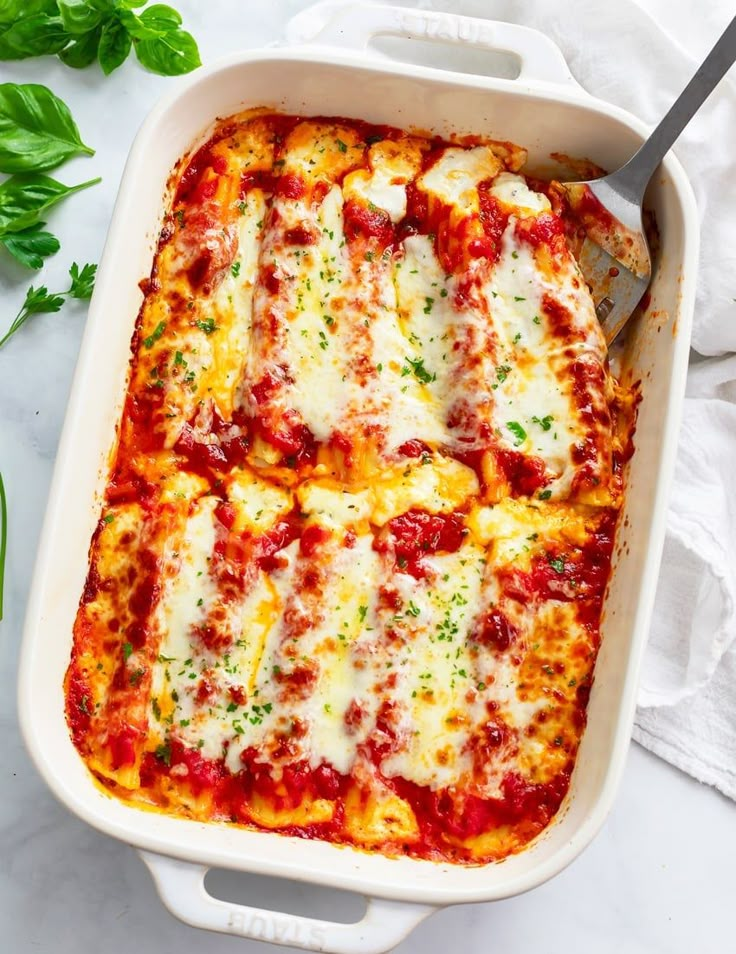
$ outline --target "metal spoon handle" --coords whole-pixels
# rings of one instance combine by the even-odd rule
[[[609,178],[610,185],[635,203],[640,203],[647,185],[660,162],[686,126],[736,59],[736,17],[734,17],[703,63],[655,130],[630,160]]]

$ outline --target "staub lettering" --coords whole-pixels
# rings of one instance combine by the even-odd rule
[[[228,932],[274,943],[279,943],[312,950],[324,947],[326,943],[326,933],[324,929],[300,919],[270,915],[265,912],[251,912],[246,909],[232,908],[229,914],[228,921]]]
[[[490,29],[483,24],[470,21],[460,21],[440,15],[429,18],[418,13],[406,12],[401,15],[399,21],[400,29],[410,33],[415,33],[433,40],[460,41],[475,43],[490,43],[492,38]]]

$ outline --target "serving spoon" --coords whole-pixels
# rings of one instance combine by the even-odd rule
[[[642,205],[645,190],[656,169],[682,131],[736,59],[736,18],[735,16],[703,63],[655,130],[626,164],[612,174],[593,180],[561,183],[572,210],[586,234],[578,260],[582,272],[591,289],[596,310],[606,341],[609,346],[622,330],[646,291],[651,277],[651,255],[643,226]]]

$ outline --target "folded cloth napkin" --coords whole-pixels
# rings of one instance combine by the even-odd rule
[[[673,495],[649,644],[644,664],[634,738],[660,756],[736,800],[736,494],[730,490],[731,476],[736,474],[736,357],[727,354],[736,351],[736,168],[732,149],[736,130],[736,69],[723,81],[674,147],[693,184],[700,215],[702,248],[692,344],[695,350],[690,370]],[[573,6],[535,0],[393,0],[397,5],[441,10],[519,23],[539,29],[559,44],[576,79],[592,94],[627,109],[653,126],[662,117],[734,14],[731,0],[715,0],[704,7],[685,0],[592,0]],[[308,32],[316,31],[343,0],[329,0],[309,10]]]

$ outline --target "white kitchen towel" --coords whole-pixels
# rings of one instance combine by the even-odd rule
[[[700,215],[702,245],[691,364],[674,488],[650,639],[644,665],[634,738],[662,757],[736,800],[736,490],[731,489],[736,472],[736,357],[728,355],[736,350],[736,169],[733,146],[736,139],[736,68],[732,69],[674,147],[693,184]],[[587,0],[573,5],[541,0],[396,0],[397,5],[453,12],[519,23],[542,30],[560,46],[576,79],[590,93],[629,110],[653,126],[663,116],[736,11],[732,0],[717,0],[701,6],[685,0]],[[311,34],[341,2],[337,0],[310,9],[303,20]]]

